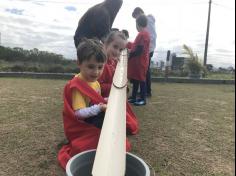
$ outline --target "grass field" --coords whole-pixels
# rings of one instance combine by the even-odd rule
[[[224,80],[222,79],[226,80],[233,79],[235,80],[235,74],[233,73],[208,73],[207,77],[206,78],[211,79],[215,79]]]
[[[199,176],[205,175],[226,176],[234,176],[235,150],[235,89],[234,85],[214,85],[153,83],[153,96],[148,100],[148,104],[144,107],[133,107],[140,121],[140,131],[138,135],[130,137],[132,145],[132,153],[136,154],[152,165],[158,176],[162,176],[166,175],[171,176],[190,176],[194,175]],[[66,80],[25,79],[5,78],[0,78],[0,139],[1,143],[0,148],[0,175],[22,176],[26,176],[30,175],[35,176],[61,176],[65,174],[58,165],[56,156],[64,137],[61,112],[62,108],[62,91]]]

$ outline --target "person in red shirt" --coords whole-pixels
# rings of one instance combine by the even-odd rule
[[[127,46],[130,50],[129,58],[128,63],[128,77],[133,85],[132,92],[132,96],[127,100],[131,103],[132,103],[137,106],[145,105],[146,103],[146,82],[145,84],[146,79],[146,75],[149,63],[149,52],[150,38],[149,34],[146,29],[147,23],[147,17],[144,15],[140,15],[136,20],[136,27],[139,33],[138,34],[134,42],[132,43],[128,43]],[[140,99],[137,99],[137,93],[139,86],[140,84]]]
[[[149,55],[149,64],[146,77],[146,92],[148,97],[150,97],[152,95],[151,90],[151,78],[150,63],[152,56],[153,58],[154,51],[156,47],[156,40],[157,36],[155,23],[156,23],[155,17],[151,14],[150,14],[146,16],[148,20],[147,27],[146,26],[148,33],[149,31],[150,38]],[[145,15],[144,11],[140,7],[136,7],[133,11],[132,13],[132,17],[136,19],[141,15]]]

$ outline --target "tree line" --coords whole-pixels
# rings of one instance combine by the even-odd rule
[[[0,46],[0,71],[19,71],[46,72],[64,72],[71,73],[78,72],[75,60],[70,60],[63,57],[62,55],[49,52],[45,51],[41,51],[36,48],[29,50],[24,49],[19,47],[12,48],[8,47]]]

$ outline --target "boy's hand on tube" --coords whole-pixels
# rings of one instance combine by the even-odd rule
[[[108,101],[108,97],[104,98],[104,99],[106,102],[107,103]]]
[[[106,111],[107,105],[106,104],[100,103],[99,105],[102,112]]]

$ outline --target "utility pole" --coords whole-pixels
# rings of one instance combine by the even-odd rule
[[[209,0],[209,4],[208,17],[207,28],[206,37],[205,44],[204,59],[204,65],[205,67],[207,63],[207,59],[208,45],[209,34],[210,22],[211,8],[211,6],[212,0]]]
[[[169,75],[170,65],[170,55],[171,53],[169,49],[167,52],[166,64],[165,71],[165,79],[167,79]]]

